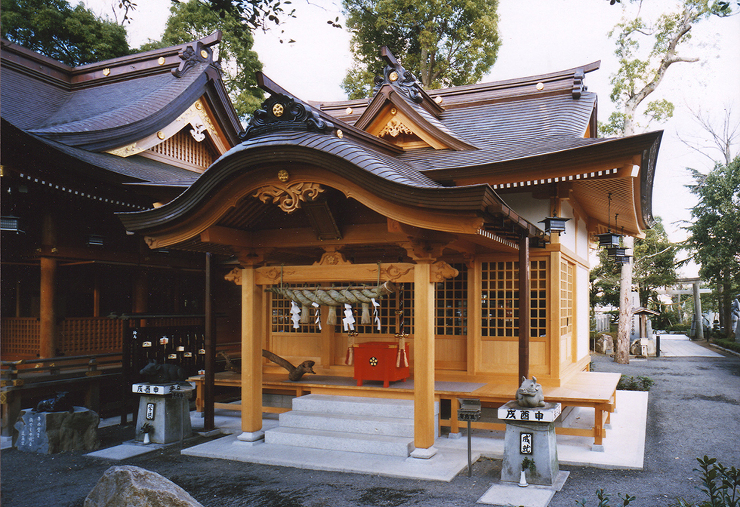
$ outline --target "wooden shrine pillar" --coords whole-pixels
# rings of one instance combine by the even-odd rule
[[[204,421],[204,431],[212,431],[215,427],[215,372],[216,346],[214,333],[215,329],[213,314],[212,268],[212,254],[208,251],[205,258],[205,293],[204,310],[205,314],[204,325],[205,372],[204,379],[204,409],[203,413]]]
[[[57,260],[54,258],[41,256],[40,261],[40,324],[39,357],[44,358],[55,357],[58,346],[58,334],[56,318],[56,290]],[[50,250],[56,247],[56,233],[54,221],[50,214],[43,217],[42,232],[42,250]]]
[[[254,266],[248,266],[242,270],[241,278],[242,290],[241,377],[241,422],[242,434],[237,437],[240,441],[253,442],[262,438],[264,434],[262,430],[262,304],[263,292],[260,286],[256,284],[256,271]]]
[[[530,346],[531,300],[530,296],[531,292],[531,267],[530,260],[529,239],[527,235],[523,234],[520,239],[519,244],[519,375],[517,381],[520,382],[522,377],[529,378]]]
[[[435,379],[435,353],[434,308],[435,286],[431,279],[431,272],[432,260],[423,259],[417,261],[414,270],[414,419],[414,444],[416,448],[412,453],[411,457],[428,459],[435,455],[437,451],[433,446],[437,433],[437,426],[435,422],[435,395],[434,391]]]

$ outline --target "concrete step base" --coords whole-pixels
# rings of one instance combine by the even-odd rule
[[[407,457],[414,448],[413,443],[413,438],[386,436],[382,435],[367,435],[356,433],[347,433],[297,428],[287,428],[279,427],[265,432],[265,443],[297,447],[339,451]]]

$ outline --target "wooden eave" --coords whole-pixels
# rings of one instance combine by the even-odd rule
[[[177,199],[162,207],[138,213],[128,213],[119,215],[126,229],[144,234],[150,247],[172,246],[190,241],[218,223],[224,215],[245,200],[253,200],[263,190],[298,188],[302,185],[316,184],[340,190],[346,197],[354,199],[383,216],[421,229],[467,235],[487,241],[498,234],[497,222],[502,220],[508,223],[504,230],[542,237],[543,233],[533,225],[512,218],[513,214],[488,185],[448,188],[432,184],[414,183],[398,172],[400,178],[393,176],[394,172],[380,160],[373,160],[368,153],[346,141],[319,134],[293,133],[283,139],[282,144],[255,141],[252,146],[241,145],[217,162]],[[279,169],[287,170],[290,176],[286,183],[277,179]],[[311,147],[296,145],[296,141],[320,143]],[[500,219],[493,221],[492,212]]]

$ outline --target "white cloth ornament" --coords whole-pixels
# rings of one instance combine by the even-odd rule
[[[344,313],[345,316],[343,320],[344,330],[345,331],[351,330],[354,331],[354,326],[355,320],[353,314],[351,305],[346,303]]]
[[[293,323],[293,329],[299,329],[300,325],[301,311],[301,307],[296,304],[295,302],[291,301],[291,309],[290,311],[291,315],[291,319]]]
[[[320,316],[321,318],[320,306],[318,303],[313,302],[312,305],[315,309],[315,325],[317,325],[320,332],[322,329],[321,323]]]
[[[377,329],[380,333],[381,329],[381,321],[379,317],[379,311],[380,303],[375,300],[375,298],[371,298],[371,301],[373,305],[373,308],[374,320],[377,325]]]

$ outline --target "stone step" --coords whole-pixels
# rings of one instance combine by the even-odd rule
[[[324,395],[312,394],[294,398],[292,407],[294,411],[302,411],[363,416],[375,416],[381,413],[383,417],[414,420],[414,400],[407,400]],[[435,403],[435,413],[438,413],[438,403]]]
[[[358,433],[345,433],[310,429],[277,427],[265,432],[265,443],[297,447],[372,454],[391,456],[407,457],[414,448],[413,438],[376,435],[366,435]]]
[[[370,416],[349,414],[339,414],[323,412],[294,411],[280,414],[279,419],[280,427],[309,429],[347,433],[356,433],[368,435],[381,435],[414,438],[414,419],[400,419],[374,415]]]

